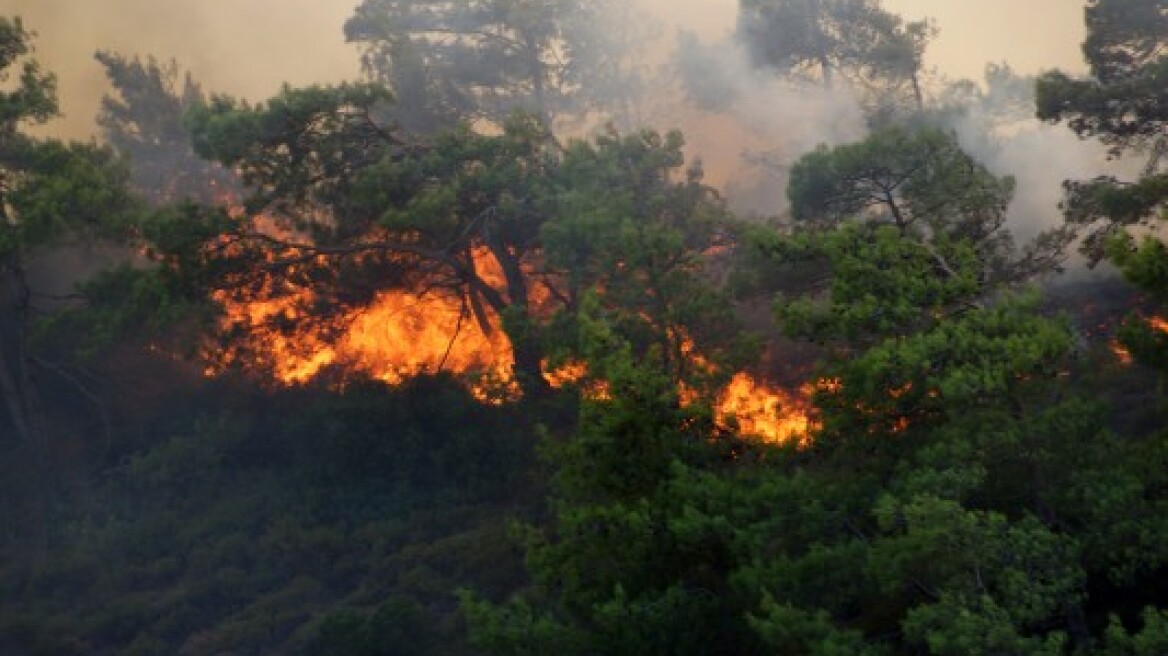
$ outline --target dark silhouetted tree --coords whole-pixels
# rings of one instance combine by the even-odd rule
[[[156,204],[189,199],[211,201],[218,195],[229,193],[234,183],[233,176],[218,166],[197,156],[192,148],[190,136],[183,122],[184,111],[205,100],[202,88],[187,74],[180,79],[177,62],[162,63],[151,57],[144,60],[137,57],[130,58],[110,51],[101,51],[95,55],[114,88],[114,93],[103,97],[98,122],[103,139],[130,161],[133,188]]]
[[[347,40],[363,45],[363,65],[372,78],[391,89],[398,101],[389,112],[407,131],[427,133],[462,122],[486,121],[500,126],[511,112],[522,111],[538,116],[546,126],[564,115],[598,110],[627,119],[631,114],[629,105],[637,83],[637,69],[629,51],[638,40],[627,6],[607,0],[585,3],[562,0],[533,0],[529,1],[477,0],[472,2],[380,0],[365,0],[345,25]]]
[[[739,5],[738,34],[756,64],[773,69],[783,75],[816,79],[830,87],[839,75],[861,88],[870,87],[885,97],[908,85],[915,106],[920,108],[924,101],[920,78],[922,71],[924,52],[936,31],[930,21],[905,22],[902,18],[883,9],[879,0],[742,0]]]

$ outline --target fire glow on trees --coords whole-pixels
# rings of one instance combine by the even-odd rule
[[[421,293],[398,289],[379,291],[366,306],[335,314],[322,327],[317,319],[305,321],[317,294],[309,287],[268,275],[257,285],[218,289],[211,296],[224,310],[218,326],[222,333],[242,337],[238,347],[204,349],[205,373],[211,377],[237,366],[284,386],[304,385],[329,371],[363,375],[395,385],[409,377],[446,371],[466,381],[475,397],[486,403],[517,398],[521,391],[513,376],[514,353],[496,312],[482,307],[482,322],[465,298],[450,289],[438,288]],[[758,380],[746,372],[738,372],[717,396],[714,413],[723,426],[735,425],[741,433],[774,443],[803,438],[815,427],[809,400],[813,389],[809,386],[792,393]],[[545,367],[544,377],[553,388],[577,383],[586,376],[586,365],[571,361],[552,370]],[[250,219],[255,230],[295,249],[297,244],[306,245],[303,237],[282,230],[276,222],[261,216]],[[487,249],[477,249],[472,253],[476,269],[485,280],[502,286],[502,268]],[[604,399],[604,384],[595,382],[583,393]],[[687,351],[687,356],[698,366],[710,366],[700,354]],[[240,221],[242,209],[230,211]]]
[[[739,371],[719,396],[716,410],[719,420],[725,422],[727,418],[734,417],[741,431],[745,434],[757,436],[769,442],[782,442],[792,439],[802,439],[816,427],[807,400],[813,390],[813,386],[803,386],[798,395],[761,383],[748,374]]]
[[[366,375],[394,385],[411,376],[447,371],[466,377],[476,397],[484,401],[519,393],[510,372],[513,362],[511,346],[500,327],[499,318],[487,309],[490,332],[483,329],[465,300],[445,288],[419,292],[396,289],[379,291],[368,305],[329,317],[326,326],[300,326],[308,308],[314,304],[314,290],[267,275],[257,288],[245,290],[238,288],[216,290],[211,297],[224,309],[219,327],[222,332],[245,336],[242,349],[207,350],[208,375],[218,374],[241,361],[246,350],[246,367],[269,376],[279,385],[305,384],[330,368]],[[489,280],[502,277],[497,264],[485,249],[473,252],[476,268]],[[261,232],[272,232],[269,222],[255,221]]]
[[[1135,361],[1131,351],[1117,338],[1109,341],[1109,348],[1120,364],[1125,366],[1130,365]],[[1168,335],[1168,320],[1158,315],[1144,316],[1144,321],[1154,330],[1164,334]]]
[[[1133,360],[1133,357],[1129,349],[1122,345],[1117,339],[1114,339],[1109,342],[1109,348],[1115,356],[1119,363],[1126,366],[1132,364]]]

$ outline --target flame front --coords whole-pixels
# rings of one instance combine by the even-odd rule
[[[405,292],[382,292],[369,307],[360,311],[338,344],[342,362],[394,385],[411,375],[446,370],[463,374],[474,373],[488,375],[495,380],[511,382],[512,348],[499,327],[497,318],[492,316],[492,333],[486,334],[460,300],[440,295],[420,296]]]
[[[311,300],[311,290],[303,289],[277,298],[235,301],[223,290],[214,296],[224,306],[223,329],[247,332],[255,364],[270,371],[275,380],[287,385],[306,383],[329,367],[342,367],[345,372],[358,372],[394,385],[413,375],[446,371],[476,379],[472,389],[480,400],[517,390],[511,372],[513,361],[511,346],[499,326],[498,317],[488,311],[489,332],[483,328],[460,297],[441,290],[422,295],[400,290],[379,292],[368,306],[343,314],[331,321],[338,334],[331,340],[304,329],[288,335],[277,326],[303,318],[299,308]],[[215,374],[223,365],[208,371]],[[232,363],[228,356],[221,365]]]
[[[218,290],[212,297],[224,308],[220,328],[227,334],[244,335],[243,347],[216,354],[208,350],[208,375],[216,375],[235,363],[265,373],[282,385],[305,384],[333,367],[343,374],[358,373],[395,385],[414,375],[448,371],[467,379],[475,396],[485,402],[517,397],[519,390],[513,376],[514,354],[496,313],[487,308],[475,314],[464,297],[452,290],[435,290],[423,295],[402,290],[381,291],[364,307],[339,314],[322,325],[319,318],[308,316],[315,299],[313,290],[268,276],[257,289],[235,288]],[[775,443],[804,438],[813,427],[807,390],[796,394],[765,384],[740,371],[717,396],[714,409],[718,422],[724,426],[734,423],[742,433]],[[571,362],[543,373],[553,388],[578,383],[588,374],[585,363]],[[472,252],[476,270],[491,284],[501,284],[502,272],[494,257],[484,248]],[[254,229],[270,236],[278,230],[281,241],[294,247],[303,240],[264,216],[250,218]],[[694,366],[709,369],[712,365],[695,349],[691,340],[682,338],[682,355]],[[593,398],[608,398],[605,381],[590,381],[582,391]],[[679,390],[684,403],[695,400],[692,391]]]
[[[286,385],[305,384],[330,366],[338,366],[349,372],[359,372],[394,385],[413,375],[446,371],[487,381],[471,387],[480,400],[496,397],[501,389],[509,396],[518,393],[512,374],[513,357],[510,344],[493,314],[491,334],[486,334],[459,299],[447,294],[418,295],[402,291],[381,292],[369,306],[336,319],[344,328],[333,342],[303,331],[288,336],[273,326],[299,317],[298,303],[306,300],[307,290],[272,300],[233,302],[221,291],[216,297],[225,305],[224,327],[249,330],[256,363],[267,368],[278,382]],[[715,412],[720,424],[729,425],[732,419],[742,433],[775,443],[804,438],[814,426],[806,393],[795,394],[763,383],[740,371],[716,397]],[[577,383],[586,376],[587,366],[578,361],[545,372],[545,377],[554,388]],[[583,392],[595,398],[608,398],[603,382],[594,382]],[[220,367],[207,371],[216,374]]]

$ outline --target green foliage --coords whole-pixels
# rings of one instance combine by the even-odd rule
[[[732,361],[743,338],[730,310],[728,298],[711,283],[703,254],[728,244],[723,229],[729,217],[726,208],[701,181],[700,171],[689,169],[681,180],[674,179],[684,163],[683,138],[677,131],[665,135],[646,131],[626,137],[610,133],[591,142],[573,142],[567,150],[557,174],[556,218],[542,226],[541,237],[548,264],[562,272],[565,307],[559,321],[571,326],[585,306],[585,298],[592,295],[594,318],[601,318],[644,359],[652,350],[675,379],[697,386],[708,384],[707,372],[695,366],[691,355],[696,352],[718,364]],[[553,343],[553,352],[566,352],[578,358],[584,355],[580,345],[562,339]],[[558,334],[572,337],[577,331],[560,329]]]
[[[1161,0],[1090,0],[1084,11],[1087,35],[1083,51],[1093,79],[1076,80],[1059,71],[1048,72],[1039,78],[1037,89],[1037,112],[1040,119],[1058,122],[1066,121],[1069,127],[1082,137],[1099,138],[1117,153],[1149,147],[1162,138],[1168,106],[1164,94],[1164,77],[1168,70],[1168,59],[1164,58],[1166,4]]]
[[[93,352],[134,328],[168,329],[181,342],[206,318],[208,291],[253,292],[264,284],[313,290],[308,322],[365,304],[383,288],[436,289],[455,294],[482,323],[488,308],[501,317],[527,385],[536,390],[542,357],[587,364],[581,399],[530,395],[520,404],[482,406],[448,376],[419,377],[393,389],[351,376],[291,390],[259,390],[224,379],[137,424],[139,435],[113,435],[101,475],[38,477],[5,462],[2,495],[37,512],[3,514],[0,576],[0,651],[45,653],[502,654],[834,654],[1161,653],[1167,626],[1158,593],[1168,575],[1168,479],[1164,433],[1118,434],[1097,384],[1079,379],[1075,337],[1064,320],[1043,316],[1037,297],[1004,290],[1057,262],[1060,234],[1017,254],[1003,225],[1014,181],[992,175],[940,130],[889,128],[862,142],[811,153],[792,170],[793,234],[736,225],[697,167],[686,169],[682,135],[648,130],[557,144],[548,134],[548,115],[502,117],[502,110],[534,103],[544,113],[588,84],[572,70],[590,55],[569,27],[603,7],[559,2],[395,3],[370,0],[348,26],[383,83],[290,89],[257,105],[178,88],[173,68],[103,54],[121,96],[107,102],[104,122],[126,149],[150,149],[137,136],[193,134],[198,152],[240,172],[249,186],[248,211],[265,211],[274,231],[220,209],[188,204],[143,213],[125,189],[128,169],[112,150],[29,138],[18,127],[50,115],[52,80],[27,65],[15,92],[0,97],[0,164],[18,182],[5,190],[0,269],[19,273],[23,256],[75,236],[135,234],[155,267],[118,267],[81,288],[91,307],[59,316],[60,334]],[[794,270],[804,277],[775,305],[784,332],[821,343],[814,432],[803,445],[747,443],[714,419],[712,390],[749,347],[708,262],[730,245],[736,227],[761,257],[749,283],[761,287]],[[929,24],[906,24],[873,2],[743,2],[743,27],[771,66],[845,70],[894,83],[916,81]],[[1145,6],[1104,0],[1088,5],[1100,86],[1154,79],[1159,38],[1137,25]],[[1163,183],[1153,174],[1136,185],[1082,187],[1085,211],[1130,225],[1156,215]],[[464,126],[414,142],[386,123],[387,83],[435,126],[488,115],[500,130],[486,134]],[[1166,270],[1162,242],[1114,236],[1109,256],[1160,299]],[[1143,360],[1164,366],[1168,343],[1154,325],[1132,320],[1122,337]],[[6,419],[20,423],[27,360],[8,367],[8,343],[0,345]],[[20,21],[0,21],[0,64],[9,67],[28,53]],[[22,517],[39,516],[45,529],[35,556],[18,548]],[[443,71],[442,48],[480,55],[456,70]],[[1130,133],[1099,123],[1120,141],[1154,133],[1145,125]],[[544,434],[542,467],[535,462],[535,433]],[[499,276],[475,259],[493,254]]]
[[[1088,36],[1082,47],[1093,79],[1075,80],[1058,71],[1047,73],[1038,80],[1038,117],[1053,122],[1063,122],[1080,137],[1097,139],[1109,146],[1113,155],[1133,153],[1149,156],[1142,175],[1132,183],[1108,175],[1086,181],[1067,181],[1063,207],[1068,225],[1087,233],[1082,249],[1096,262],[1105,256],[1113,260],[1129,279],[1161,301],[1164,295],[1164,248],[1155,238],[1145,237],[1140,245],[1127,231],[1133,228],[1155,230],[1168,198],[1168,177],[1162,170],[1162,157],[1168,148],[1164,130],[1168,127],[1168,99],[1164,95],[1168,58],[1164,54],[1167,6],[1163,1],[1094,0],[1084,9]],[[1161,370],[1165,367],[1165,343],[1142,320],[1128,320],[1119,337],[1140,359]]]
[[[922,71],[924,51],[936,34],[936,28],[928,19],[908,23],[899,16],[885,10],[879,0],[743,0],[739,3],[738,34],[756,64],[790,76],[817,79],[830,88],[836,75],[841,74],[861,88],[875,86],[879,88],[877,103],[887,106],[898,95],[909,95],[904,105],[910,104],[919,109],[923,101],[919,77]]]
[[[1044,637],[1028,637],[1012,623],[1008,613],[997,606],[991,598],[982,597],[971,600],[943,597],[939,603],[915,609],[905,623],[906,638],[927,649],[930,654],[954,656],[970,654],[982,655],[1008,653],[1020,653],[1051,656],[1067,653],[1067,641],[1065,635],[1055,632]]]
[[[778,603],[767,594],[760,605],[760,614],[750,616],[751,628],[757,632],[768,647],[779,653],[812,654],[819,656],[842,656],[846,654],[861,656],[878,656],[887,652],[879,645],[866,642],[860,631],[841,629],[832,622],[829,614],[824,611],[812,612]]]
[[[289,203],[319,198],[318,202],[327,202],[346,192],[356,163],[368,165],[384,155],[386,148],[394,145],[387,132],[373,120],[371,113],[376,105],[389,101],[391,95],[381,87],[371,84],[343,84],[336,87],[284,88],[280,94],[266,102],[255,106],[224,96],[214,96],[207,102],[195,102],[186,112],[183,125],[191,133],[196,153],[238,171],[244,183],[252,187],[257,196],[250,204],[254,210],[287,196]]]
[[[1168,61],[1148,62],[1141,71],[1106,82],[1099,80],[1076,80],[1059,71],[1046,72],[1039,78],[1037,88],[1038,118],[1051,121],[1064,122],[1080,136],[1098,138],[1110,147],[1115,154],[1147,147],[1163,133],[1165,122],[1164,82],[1168,73]]]
[[[962,235],[976,242],[1000,226],[1014,192],[1014,180],[1008,177],[998,178],[961,149],[954,134],[933,128],[908,129],[893,127],[877,132],[861,142],[828,149],[823,147],[805,156],[793,167],[788,195],[792,203],[792,212],[796,219],[837,221],[876,207],[878,218],[904,226],[916,224],[934,234]]]
[[[820,73],[828,80],[832,69],[853,67],[872,76],[885,67],[906,74],[915,74],[927,35],[920,24],[904,24],[899,17],[883,10],[877,0],[848,0],[841,2],[820,2],[756,0],[740,3],[739,30],[758,62],[784,71],[822,66]]]
[[[104,222],[122,219],[131,203],[125,188],[127,169],[110,151],[93,145],[34,139],[20,132],[21,124],[43,122],[56,115],[55,77],[41,71],[36,61],[27,57],[31,50],[31,35],[25,31],[19,18],[12,19],[0,17],[0,75],[11,75],[10,69],[22,59],[18,84],[13,89],[0,92],[0,170],[4,171],[3,207],[0,212],[5,219],[0,234],[0,256],[7,260],[22,251],[44,245],[74,230],[95,229]]]
[[[753,643],[742,618],[729,610],[721,595],[730,594],[722,557],[728,555],[729,525],[704,507],[707,494],[699,471],[725,463],[734,446],[733,441],[709,440],[713,425],[698,409],[680,409],[674,379],[652,359],[638,364],[627,345],[601,324],[583,337],[597,349],[589,363],[610,386],[611,399],[583,401],[578,433],[572,441],[551,446],[547,452],[557,470],[552,505],[554,519],[548,531],[527,530],[527,564],[538,586],[530,597],[495,606],[467,596],[464,600],[474,642],[496,653],[548,653],[549,648],[575,653],[709,653],[720,649],[739,653]]]
[[[346,39],[364,44],[363,66],[416,107],[406,106],[411,129],[449,126],[456,122],[492,118],[498,120],[514,111],[525,111],[544,116],[553,109],[554,95],[566,82],[566,63],[557,66],[550,56],[565,13],[573,10],[563,3],[545,2],[520,4],[491,2],[451,5],[439,2],[414,3],[391,0],[370,0],[361,4],[345,26]]]
[[[780,305],[780,319],[796,334],[836,340],[836,352],[823,371],[829,382],[817,395],[823,426],[811,447],[824,461],[819,465],[844,477],[856,534],[864,536],[864,558],[851,567],[866,567],[870,585],[855,586],[854,601],[833,608],[880,607],[899,618],[906,642],[934,653],[1062,653],[1090,642],[1082,611],[1091,593],[1134,584],[1131,573],[1159,571],[1162,550],[1145,539],[1164,530],[1152,518],[1161,504],[1159,476],[1134,464],[1157,455],[1160,441],[1119,440],[1105,433],[1099,409],[1056,391],[1074,341],[1066,326],[1035,314],[1035,299],[1000,297],[988,306],[976,300],[980,293],[971,276],[937,276],[929,267],[929,253],[912,233],[845,224],[824,237],[797,237],[792,245],[772,245],[772,251],[791,258],[812,243],[831,263],[832,282],[827,303],[800,300]],[[975,271],[978,261],[968,243],[958,243],[968,255],[958,261]],[[788,592],[776,602],[803,609],[808,602]],[[867,611],[863,624],[889,620]],[[1100,546],[1121,543],[1134,548],[1108,551]],[[786,583],[781,567],[771,567],[771,575]],[[882,499],[862,511],[873,496]]]
[[[412,133],[433,134],[461,123],[492,122],[500,126],[513,112],[527,112],[549,125],[555,119],[596,110],[611,114],[630,101],[639,82],[631,51],[637,36],[623,34],[631,25],[616,23],[617,16],[630,17],[620,3],[604,0],[585,3],[550,0],[520,3],[496,0],[455,3],[432,1],[364,0],[344,26],[347,40],[362,45],[362,66],[377,81],[401,99],[388,113]]]
[[[1142,627],[1136,634],[1130,634],[1116,618],[1112,618],[1111,624],[1107,628],[1105,645],[1101,653],[1111,656],[1148,656],[1161,653],[1168,647],[1168,615],[1163,611],[1148,607],[1142,614]]]
[[[1122,236],[1127,229],[1152,227],[1160,218],[1163,203],[1168,194],[1168,175],[1156,173],[1144,176],[1134,183],[1123,182],[1112,176],[1101,176],[1085,181],[1064,181],[1065,197],[1062,206],[1067,226],[1084,235],[1080,249],[1094,264],[1106,257],[1116,257],[1123,251],[1108,243]]]
[[[408,598],[386,600],[370,617],[355,611],[334,611],[321,621],[316,633],[304,651],[305,656],[411,656],[443,653],[440,649],[440,637],[430,626],[431,619],[417,602]]]
[[[956,270],[969,269],[969,263],[951,261],[950,249],[972,248],[980,270],[973,269],[979,283],[990,287],[1022,281],[1057,269],[1069,237],[1059,230],[1043,234],[1019,252],[1005,224],[1008,207],[1014,195],[1014,178],[996,176],[962,150],[954,134],[930,127],[911,129],[893,127],[880,130],[861,142],[817,150],[804,156],[792,168],[788,191],[793,217],[803,225],[834,225],[849,217],[889,224],[920,241],[921,246],[933,251],[939,277],[957,277]]]
[[[254,107],[219,97],[187,115],[200,151],[236,169],[254,190],[247,204],[308,235],[312,241],[258,235],[246,221],[231,231],[233,249],[213,249],[214,257],[192,269],[227,270],[226,289],[249,290],[260,261],[277,261],[260,269],[291,283],[281,289],[313,288],[315,302],[302,313],[302,324],[367,303],[376,291],[389,288],[444,291],[460,299],[483,328],[489,330],[487,309],[502,317],[515,353],[515,375],[529,394],[547,391],[540,368],[549,347],[565,358],[583,295],[597,294],[616,327],[642,356],[652,348],[673,367],[675,377],[692,382],[701,372],[688,370],[688,352],[695,345],[715,359],[737,349],[735,325],[725,321],[729,307],[702,271],[702,254],[722,244],[720,228],[728,212],[695,169],[685,170],[681,134],[660,135],[648,130],[626,136],[613,133],[552,148],[546,127],[535,117],[516,115],[505,121],[499,134],[482,134],[463,127],[415,145],[377,122],[372,110],[385,96],[374,86],[345,86],[329,89],[286,90],[268,103]],[[496,274],[481,261],[486,254],[499,266]]]
[[[1107,242],[1107,252],[1109,259],[1121,269],[1127,279],[1149,294],[1161,307],[1168,298],[1168,249],[1158,237],[1146,236],[1137,244],[1135,238],[1126,232],[1117,232]],[[1168,372],[1168,335],[1161,325],[1154,325],[1146,318],[1136,314],[1126,318],[1118,329],[1118,339],[1140,362],[1162,373]]]
[[[24,122],[41,123],[57,115],[56,80],[54,75],[42,71],[36,60],[27,57],[31,52],[32,34],[24,29],[23,23],[19,17],[0,17],[0,70],[6,77],[12,74],[11,67],[20,62],[15,88],[0,92],[0,139],[7,141],[14,137],[19,126]]]
[[[999,513],[968,510],[956,502],[920,495],[903,504],[886,497],[873,510],[882,535],[870,553],[870,566],[877,577],[877,584],[892,592],[911,584],[943,606],[959,605],[958,600],[970,600],[971,610],[984,600],[1013,627],[1037,626],[1077,601],[1082,577],[1076,563],[1077,549],[1073,540],[1057,534],[1031,516],[1012,521]],[[907,621],[912,625],[915,616],[911,612]],[[921,609],[924,617],[935,613]]]
[[[15,79],[0,92],[0,216],[0,280],[5,291],[0,297],[0,394],[5,404],[0,434],[34,448],[29,452],[41,456],[51,432],[47,414],[37,397],[45,390],[38,378],[47,368],[60,375],[62,369],[47,362],[32,342],[37,317],[49,314],[43,303],[33,304],[39,290],[29,267],[37,256],[54,253],[65,246],[99,240],[124,241],[131,232],[140,206],[127,190],[128,168],[112,150],[92,144],[66,143],[57,140],[36,138],[21,131],[26,125],[44,122],[56,115],[55,77],[42,71],[30,55],[32,35],[24,30],[21,20],[0,17],[0,80]],[[77,280],[77,273],[59,270],[50,272],[67,280]]]
[[[820,393],[820,405],[825,411],[825,435],[853,436],[859,434],[890,435],[905,429],[914,431],[950,421],[959,414],[985,409],[1016,409],[1035,392],[1031,390],[1054,378],[1072,342],[1066,327],[1028,314],[1026,306],[1009,306],[970,312],[962,317],[938,323],[936,327],[913,335],[892,337],[828,369],[826,373],[838,382],[838,387]]]
[[[948,245],[944,272],[938,276],[938,253],[920,242],[906,237],[895,227],[846,223],[836,230],[805,240],[812,251],[831,262],[830,302],[815,298],[777,299],[775,306],[777,315],[787,334],[823,341],[841,339],[855,342],[907,334],[935,324],[949,315],[961,313],[976,304],[982,288],[979,278],[982,269],[974,251],[960,242]],[[786,259],[792,256],[778,253]]]
[[[832,278],[825,299],[797,299],[780,305],[779,319],[790,333],[831,343],[816,400],[822,425],[805,450],[749,448],[718,432],[699,408],[680,410],[667,365],[639,355],[597,297],[586,297],[577,321],[581,352],[597,376],[610,382],[608,396],[583,402],[576,436],[547,450],[555,471],[550,524],[521,532],[534,587],[503,605],[467,595],[462,600],[475,644],[494,653],[705,653],[722,648],[738,653],[1063,653],[1091,645],[1100,621],[1091,599],[1139,584],[1133,576],[1161,571],[1163,551],[1155,542],[1167,527],[1157,520],[1162,476],[1136,463],[1158,461],[1159,441],[1121,440],[1105,432],[1099,406],[1068,397],[1062,381],[1075,343],[1066,323],[1040,316],[1034,295],[988,297],[975,239],[967,233],[936,237],[891,225],[844,222],[832,228],[759,241],[787,261],[814,256],[826,261]]]
[[[176,61],[160,62],[153,58],[128,57],[109,51],[99,51],[94,57],[104,68],[114,92],[103,97],[97,121],[105,142],[129,159],[134,190],[157,205],[189,199],[212,200],[215,195],[230,191],[234,179],[226,171],[195,155],[188,132],[183,123],[183,112],[206,101],[202,89],[188,74],[180,80]]]
[[[77,494],[58,490],[52,540],[39,558],[6,549],[0,573],[0,613],[4,648],[20,653],[62,645],[91,654],[175,653],[183,649],[283,654],[469,654],[461,635],[452,590],[470,584],[495,596],[517,584],[519,559],[501,535],[508,515],[522,508],[533,439],[526,423],[507,409],[481,406],[451,380],[419,380],[397,391],[370,384],[338,394],[306,389],[277,395],[239,389],[168,419],[173,429],[154,427],[156,437]]]
[[[143,250],[154,265],[148,267],[126,262],[106,268],[76,286],[76,294],[84,303],[62,309],[41,321],[39,333],[45,344],[56,345],[66,342],[69,355],[90,362],[119,342],[150,339],[159,340],[183,355],[192,355],[198,345],[195,331],[208,330],[216,316],[206,296],[223,277],[235,270],[213,256],[202,246],[228,230],[234,224],[222,211],[187,203],[155,209],[138,215],[134,229],[141,240],[150,245]]]

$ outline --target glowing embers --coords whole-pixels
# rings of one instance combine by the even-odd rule
[[[805,386],[796,394],[758,381],[745,372],[738,372],[716,396],[713,409],[716,423],[723,428],[731,429],[742,435],[773,443],[783,443],[794,440],[801,444],[818,425],[812,418],[812,409],[810,401],[812,386]],[[559,369],[545,373],[545,377],[554,388],[572,384],[581,385],[581,393],[587,398],[595,400],[611,400],[611,390],[604,380],[586,380],[587,367],[581,363],[571,363]],[[678,401],[684,407],[702,400],[699,393],[683,384],[678,385]]]
[[[1115,337],[1108,342],[1108,346],[1110,350],[1120,364],[1125,366],[1130,365],[1135,361],[1130,350]],[[1143,319],[1150,328],[1163,334],[1168,335],[1168,320],[1158,315],[1152,315],[1143,317]]]
[[[610,384],[604,380],[589,379],[587,363],[575,360],[571,360],[559,364],[553,368],[546,359],[542,364],[542,373],[544,378],[552,388],[561,389],[571,386],[576,386],[583,397],[594,400],[612,400]]]
[[[1133,357],[1129,349],[1119,342],[1118,339],[1112,339],[1108,345],[1112,353],[1121,365],[1130,365],[1133,361]]]

